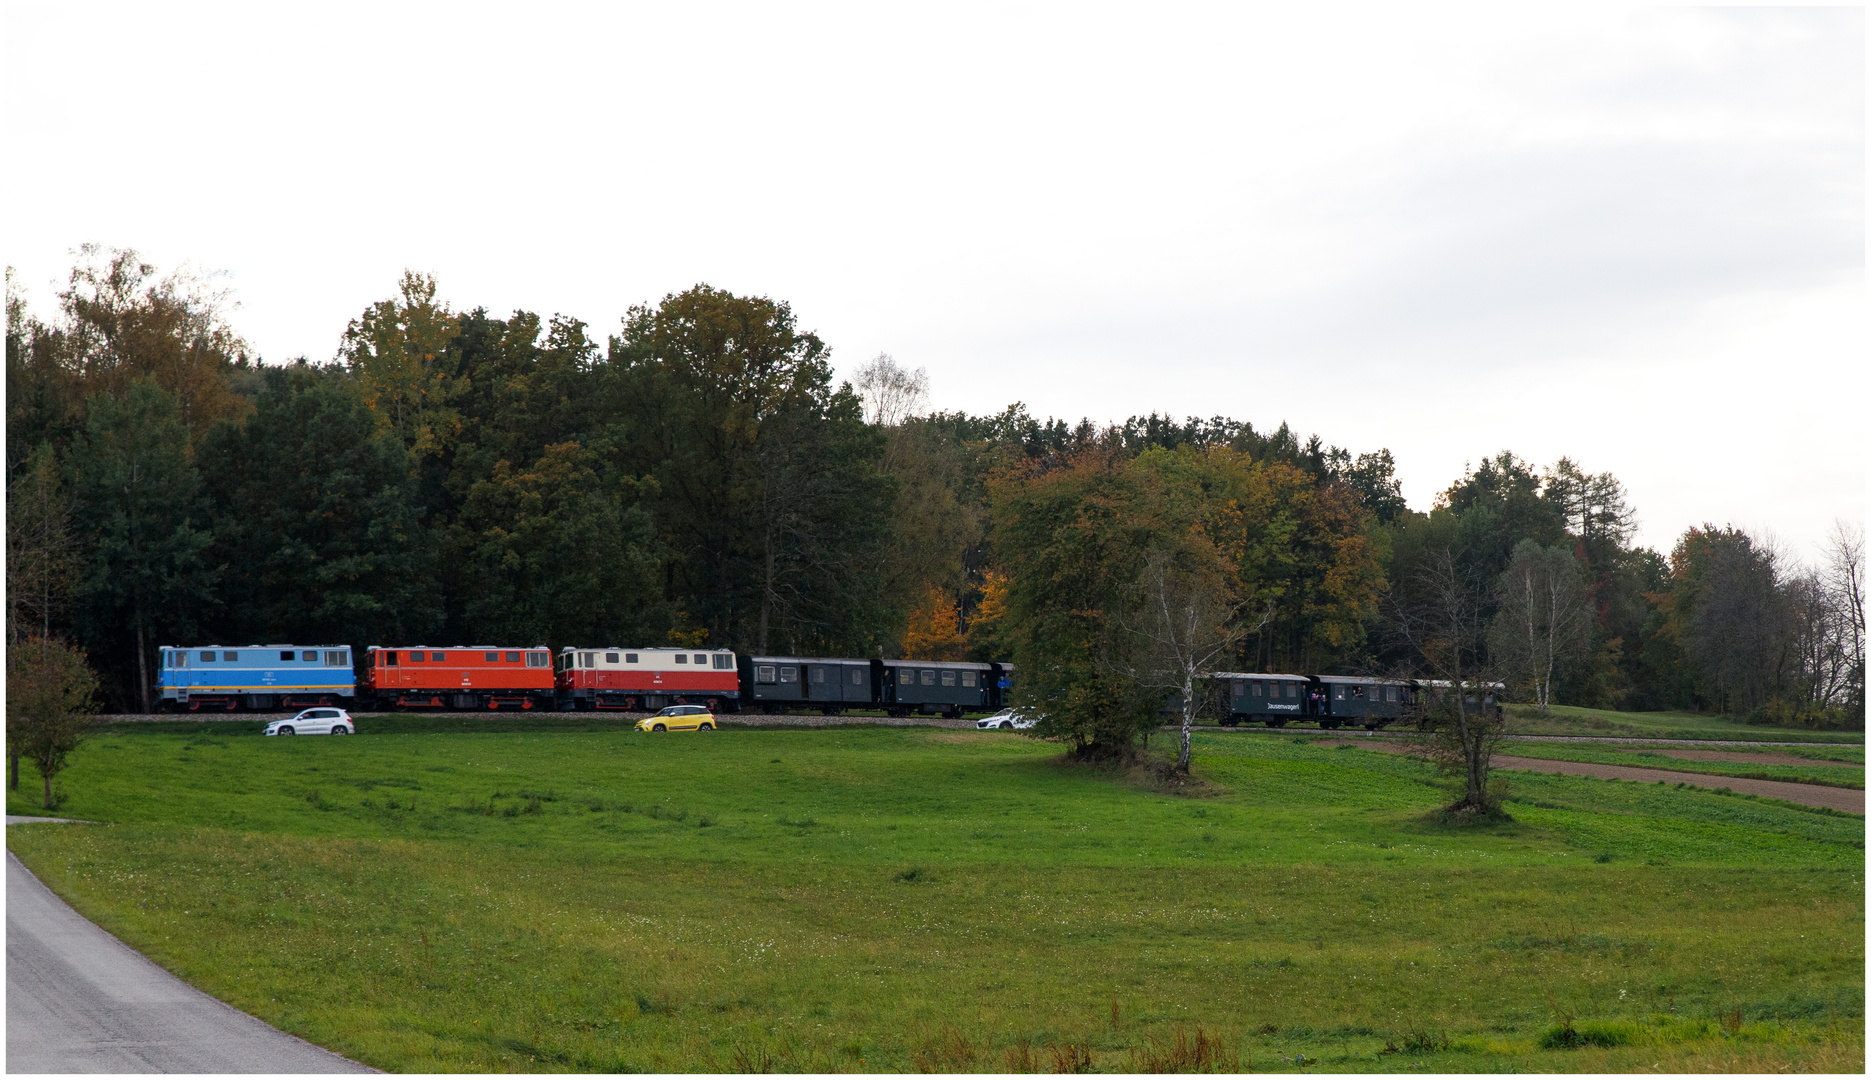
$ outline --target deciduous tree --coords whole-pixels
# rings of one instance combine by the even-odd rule
[[[43,782],[43,806],[48,810],[56,808],[51,781],[86,737],[94,721],[97,680],[82,654],[63,641],[33,637],[11,644],[7,651],[7,731],[10,789],[18,791],[18,761],[23,756],[35,762]]]

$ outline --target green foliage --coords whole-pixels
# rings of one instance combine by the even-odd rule
[[[339,367],[300,364],[264,370],[253,416],[244,423],[224,422],[206,437],[199,458],[209,504],[214,508],[210,562],[220,567],[222,594],[242,598],[221,611],[215,627],[229,640],[394,641],[425,637],[439,628],[442,614],[436,591],[436,551],[419,515],[410,457],[397,433],[380,426]]]
[[[90,533],[75,600],[83,640],[103,645],[108,675],[114,676],[124,698],[141,703],[148,712],[152,631],[159,627],[184,635],[193,629],[216,595],[218,572],[207,557],[211,538],[201,511],[199,472],[187,452],[188,437],[177,398],[148,378],[131,383],[121,400],[100,394],[89,401],[86,427],[73,444],[69,465],[73,475],[74,518],[85,523]]]
[[[18,759],[24,757],[33,763],[43,780],[42,809],[52,810],[56,805],[52,782],[93,729],[97,680],[82,654],[61,641],[30,637],[7,646],[6,735],[10,765],[8,793],[18,791]]]

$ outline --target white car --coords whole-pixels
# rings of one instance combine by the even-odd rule
[[[1033,728],[1036,719],[1020,710],[1007,709],[976,721],[977,729],[1000,729],[1004,730],[1017,729],[1021,730]]]
[[[267,725],[264,732],[265,736],[307,734],[349,735],[355,732],[355,723],[346,710],[337,708],[309,708],[288,719],[273,721]]]

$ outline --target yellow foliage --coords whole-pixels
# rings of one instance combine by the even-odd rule
[[[961,631],[958,606],[946,591],[926,583],[920,603],[910,614],[904,638],[904,658],[915,660],[961,660],[965,656],[966,642]]]

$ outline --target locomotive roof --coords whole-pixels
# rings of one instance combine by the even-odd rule
[[[264,644],[229,645],[205,644],[184,646],[174,645],[157,645],[158,649],[182,650],[199,649],[303,649],[310,648],[325,649],[352,648],[347,644],[272,643]]]
[[[428,649],[470,651],[498,651],[510,649],[521,651],[549,649],[547,645],[523,646],[480,645],[449,645],[445,646],[416,644],[398,646],[373,645],[367,646],[365,650],[386,649]]]
[[[614,645],[610,646],[562,646],[560,652],[593,651],[626,651],[642,653],[669,652],[691,653],[695,652],[727,653],[733,650],[721,648],[698,647],[694,648],[675,646],[652,647],[632,646],[626,647]]]

